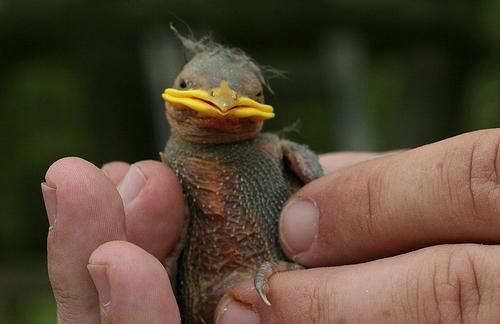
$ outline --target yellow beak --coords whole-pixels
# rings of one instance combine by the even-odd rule
[[[179,90],[171,88],[166,89],[162,95],[163,99],[168,102],[176,109],[191,109],[211,117],[226,118],[249,118],[259,121],[269,119],[274,117],[273,106],[262,104],[248,97],[238,97],[236,92],[229,87],[226,80],[222,80],[219,87],[211,89],[210,93],[203,90]]]

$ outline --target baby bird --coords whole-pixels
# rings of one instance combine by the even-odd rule
[[[241,50],[227,48],[206,39],[198,42],[180,36],[185,47],[195,55],[183,68],[171,88],[166,89],[162,96],[165,101],[165,113],[171,128],[171,134],[161,159],[174,170],[183,187],[188,213],[185,232],[177,250],[180,255],[174,255],[169,261],[177,261],[176,266],[168,264],[169,274],[176,280],[178,301],[184,323],[209,323],[213,321],[214,311],[220,298],[238,281],[254,277],[256,289],[264,301],[269,305],[267,279],[273,272],[299,268],[291,263],[287,263],[278,241],[278,218],[286,200],[303,185],[323,175],[317,156],[305,146],[281,139],[273,134],[261,133],[263,122],[275,116],[273,107],[264,103],[263,87],[268,86],[258,65]]]

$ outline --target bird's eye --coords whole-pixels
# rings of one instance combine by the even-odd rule
[[[187,83],[184,79],[180,79],[179,85],[181,89],[185,89],[187,87]]]
[[[256,95],[256,97],[261,97],[262,96],[262,92],[258,92]]]

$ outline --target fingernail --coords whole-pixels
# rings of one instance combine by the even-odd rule
[[[234,323],[249,324],[256,324],[260,323],[259,319],[256,313],[250,308],[236,301],[230,297],[224,297],[224,300],[220,302],[222,302],[221,310],[217,317],[215,321],[216,324],[230,324]]]
[[[57,208],[57,201],[56,190],[57,189],[50,187],[47,183],[43,182],[41,184],[41,188],[45,206],[49,224],[49,228],[52,228],[55,224],[56,220]]]
[[[117,189],[121,196],[123,201],[124,205],[128,204],[136,198],[146,183],[146,178],[141,170],[135,165],[132,164],[124,178],[118,186]]]
[[[107,164],[103,164],[105,165],[102,165],[101,170],[109,179],[110,177],[110,175],[106,168]]]
[[[318,233],[319,212],[317,206],[312,200],[304,199],[298,199],[292,201],[286,205],[281,215],[280,222],[280,236],[282,243],[289,253],[296,255],[306,251],[309,249]]]
[[[87,268],[96,288],[98,292],[100,304],[104,307],[109,307],[111,303],[110,296],[110,288],[107,273],[107,267],[104,265],[97,265],[87,264]]]

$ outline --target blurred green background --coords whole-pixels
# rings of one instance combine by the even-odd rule
[[[170,85],[184,61],[183,49],[168,28],[170,21],[183,33],[188,34],[188,24],[198,37],[209,33],[222,43],[244,49],[260,63],[287,71],[287,78],[270,81],[276,95],[267,94],[267,101],[276,107],[277,118],[267,123],[267,130],[276,131],[299,121],[298,131],[288,134],[293,140],[307,143],[318,152],[341,150],[387,150],[421,145],[471,130],[498,126],[500,122],[500,0],[457,0],[450,2],[431,0],[416,0],[232,1],[89,1],[76,0],[14,1],[0,0],[0,113],[2,148],[1,204],[0,251],[0,323],[55,323],[55,308],[46,274],[45,247],[47,224],[39,186],[49,165],[59,158],[70,155],[80,156],[98,165],[111,160],[133,161],[157,158],[168,136],[160,93]]]

